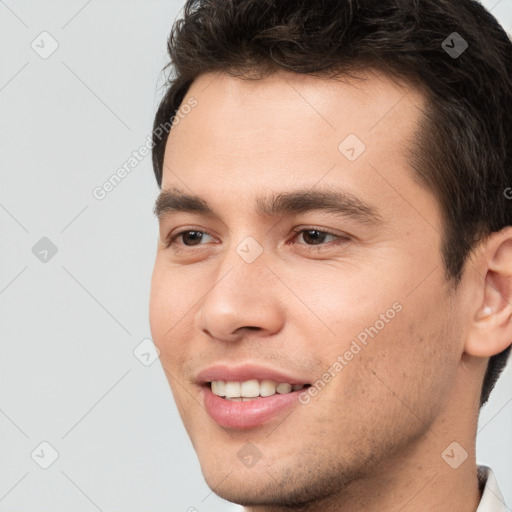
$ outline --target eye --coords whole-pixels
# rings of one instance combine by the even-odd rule
[[[333,244],[343,243],[349,240],[349,237],[333,233],[332,232],[315,228],[308,228],[294,231],[297,235],[294,239],[301,239],[306,243],[299,243],[299,245],[304,245],[313,248],[321,248],[327,245],[328,247],[333,241]]]
[[[297,240],[304,240],[297,244],[314,250],[346,242],[350,239],[347,235],[339,235],[326,230],[315,228],[307,228],[293,231],[296,235],[293,239],[293,244]],[[209,237],[212,241],[215,238],[203,231],[192,229],[186,229],[175,233],[170,233],[167,237],[164,244],[165,248],[169,248],[173,245],[175,251],[185,250],[197,246],[204,245],[208,240],[204,237]]]
[[[203,240],[205,236],[213,238],[204,231],[194,230],[183,230],[179,232],[174,234],[172,233],[167,237],[165,243],[165,247],[168,248],[173,245],[176,245],[179,238],[181,238],[182,243],[177,245],[189,247],[200,245]]]
[[[326,238],[330,236],[336,238],[336,235],[325,231],[321,231],[316,229],[306,229],[298,232],[299,236],[298,239],[302,234],[302,238],[306,243],[308,245],[318,245],[325,241]]]

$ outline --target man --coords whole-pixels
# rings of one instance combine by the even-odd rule
[[[509,355],[512,336],[512,208],[510,203],[512,176],[512,46],[505,32],[485,9],[473,0],[302,0],[294,3],[274,0],[190,0],[168,41],[173,73],[155,119],[155,130],[173,120],[169,137],[154,136],[153,163],[161,193],[156,204],[160,235],[152,283],[150,314],[152,334],[183,421],[198,456],[205,479],[215,493],[252,511],[435,511],[486,512],[507,510],[491,469],[475,464],[475,440],[479,408],[485,403]]]

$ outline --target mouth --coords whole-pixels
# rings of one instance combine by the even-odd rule
[[[299,398],[304,389],[311,386],[308,377],[304,377],[285,371],[280,368],[273,368],[248,362],[236,364],[232,362],[224,362],[203,369],[196,376],[196,382],[200,387],[204,407],[211,419],[220,426],[233,429],[246,429],[264,425],[283,416],[286,411],[301,404]]]
[[[268,380],[251,379],[242,381],[231,381],[215,380],[203,383],[202,394],[204,407],[210,418],[214,420],[216,424],[228,429],[245,430],[261,426],[280,418],[293,407],[297,408],[301,403],[298,396],[311,384],[280,382]]]

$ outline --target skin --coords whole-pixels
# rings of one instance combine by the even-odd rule
[[[489,357],[503,350],[511,338],[512,234],[509,228],[488,238],[469,256],[460,286],[454,291],[445,276],[441,251],[442,216],[436,198],[415,180],[406,153],[422,115],[423,94],[376,71],[365,70],[363,80],[322,78],[282,71],[260,80],[242,80],[223,73],[201,75],[192,85],[183,102],[195,97],[198,105],[172,129],[166,147],[162,191],[175,187],[201,197],[216,211],[218,218],[195,213],[163,213],[159,219],[160,235],[151,288],[150,315],[152,335],[186,429],[196,451],[207,483],[222,498],[245,505],[247,511],[321,510],[326,511],[475,511],[480,500],[475,459],[475,441],[481,385]],[[403,309],[306,405],[298,405],[258,427],[242,430],[222,428],[206,413],[195,377],[199,370],[216,363],[250,362],[288,371],[313,384],[345,352],[360,332],[371,326],[397,302]],[[256,197],[303,188],[319,189],[337,187],[361,199],[380,213],[381,222],[371,223],[323,211],[264,218],[256,213]],[[356,134],[367,147],[355,161],[349,161],[337,148],[348,134]],[[264,251],[253,263],[246,263],[235,249],[249,235],[259,242]],[[442,452],[455,440],[469,457],[455,470],[442,458]],[[244,466],[236,453],[249,442],[257,446],[263,456],[253,467]],[[187,229],[205,232],[199,243],[180,237],[168,248],[163,241],[171,233]],[[332,231],[317,245],[306,235],[313,229]]]

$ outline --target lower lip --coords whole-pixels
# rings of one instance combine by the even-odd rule
[[[261,397],[254,400],[244,401],[231,401],[220,397],[214,394],[208,386],[203,387],[204,395],[204,405],[209,415],[220,425],[227,428],[242,429],[252,428],[263,424],[276,416],[283,411],[299,403],[298,399],[299,393],[304,389],[284,394],[276,394],[269,397]]]

